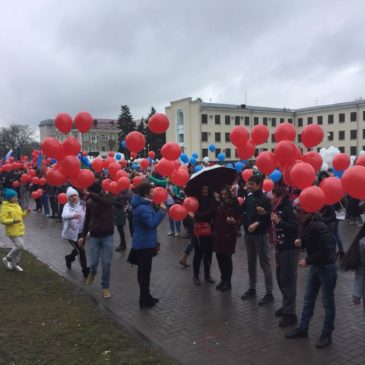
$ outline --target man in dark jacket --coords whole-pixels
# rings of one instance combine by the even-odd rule
[[[336,284],[337,277],[336,264],[336,246],[335,241],[328,227],[323,221],[320,215],[316,214],[310,214],[304,211],[296,200],[295,204],[297,215],[301,223],[301,232],[300,237],[296,242],[296,246],[306,248],[307,253],[307,257],[299,261],[299,265],[303,267],[311,266],[308,277],[301,320],[298,328],[286,334],[286,338],[291,339],[303,337],[307,337],[310,321],[313,315],[316,300],[320,287],[322,287],[322,298],[325,311],[325,317],[321,335],[315,344],[316,348],[324,348],[331,344],[332,340],[332,332],[334,328],[335,312],[335,306],[334,291]]]
[[[90,265],[90,273],[87,279],[87,286],[93,283],[101,256],[102,258],[102,277],[101,284],[103,291],[103,296],[106,300],[111,297],[109,286],[111,262],[112,258],[114,226],[114,205],[112,196],[108,194],[104,194],[99,183],[95,183],[88,191],[84,191],[87,198],[85,221],[82,235],[78,242],[84,245],[86,236],[90,231],[90,240],[89,238],[91,264]]]
[[[250,287],[240,298],[244,300],[255,297],[256,293],[257,272],[256,268],[257,260],[257,256],[259,256],[259,261],[265,277],[266,295],[259,301],[259,305],[264,305],[273,301],[274,299],[272,294],[273,288],[272,270],[270,256],[270,249],[268,239],[268,232],[271,222],[271,203],[262,190],[263,180],[261,176],[253,175],[248,179],[247,187],[251,194],[247,198],[242,206],[243,220],[243,224],[245,231],[245,239],[247,250],[247,254],[248,268]]]

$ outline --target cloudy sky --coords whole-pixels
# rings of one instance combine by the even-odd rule
[[[200,97],[205,101],[242,104],[246,101],[251,105],[295,108],[351,100],[365,96],[365,43],[364,38],[365,16],[365,0],[186,0],[15,0],[1,0],[0,6],[0,126],[12,123],[29,123],[36,127],[40,120],[53,117],[60,112],[67,112],[73,115],[82,110],[87,110],[97,117],[117,118],[121,104],[128,104],[135,119],[147,115],[152,104],[161,112],[172,100],[190,96]]]

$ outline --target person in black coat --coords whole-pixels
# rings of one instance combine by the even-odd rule
[[[304,247],[307,252],[307,257],[299,261],[299,265],[303,267],[311,266],[309,271],[301,320],[297,328],[285,335],[289,339],[307,337],[310,321],[313,315],[316,299],[320,288],[322,287],[322,299],[325,312],[325,317],[321,335],[315,344],[316,348],[324,348],[331,344],[332,340],[332,331],[334,330],[335,310],[335,303],[334,292],[337,280],[336,257],[336,244],[328,226],[323,221],[319,214],[311,214],[304,211],[299,204],[299,198],[294,204],[301,225],[300,230],[300,238],[295,241],[296,247]]]

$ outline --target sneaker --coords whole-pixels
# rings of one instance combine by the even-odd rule
[[[265,305],[274,301],[274,298],[272,294],[267,293],[259,302],[258,304],[261,305],[259,306]]]
[[[178,231],[177,234],[176,232],[174,236],[178,238],[180,237],[180,233]]]
[[[199,277],[194,276],[193,279],[193,283],[198,286],[202,285],[201,284],[201,282],[199,278]]]
[[[205,281],[211,284],[214,284],[215,282],[215,280],[210,276],[206,276],[205,279]]]
[[[186,261],[182,259],[182,260],[179,261],[180,265],[184,266],[186,268],[191,266],[186,262]]]
[[[104,299],[108,299],[112,297],[110,296],[112,296],[110,291],[109,288],[104,288],[103,291],[103,297]]]
[[[11,261],[8,260],[7,257],[4,257],[2,260],[7,270],[12,270],[10,271],[14,270],[14,268],[11,262]]]
[[[246,300],[252,298],[256,296],[256,289],[254,288],[250,288],[243,294],[242,294],[241,298],[242,300]]]
[[[281,319],[279,323],[279,327],[284,328],[297,323],[297,316],[295,315],[284,315],[282,319]]]
[[[13,266],[13,270],[17,272],[24,272],[24,269],[18,265],[14,265],[16,266]]]
[[[317,349],[321,349],[326,347],[330,345],[332,343],[332,339],[331,335],[324,335],[322,334],[317,341],[316,340],[315,346]]]
[[[275,316],[278,317],[282,317],[283,315],[283,308],[282,307],[280,308],[275,312]]]
[[[93,282],[95,277],[95,274],[89,273],[89,274],[86,281],[86,285],[90,286],[90,284],[91,286]]]
[[[355,224],[356,226],[361,228],[363,225],[363,223],[362,222],[358,222]]]
[[[293,339],[300,338],[308,337],[308,332],[298,327],[293,330],[289,332],[285,335],[285,338],[289,339]]]
[[[170,236],[174,236],[175,234],[175,232],[169,231],[167,235]]]

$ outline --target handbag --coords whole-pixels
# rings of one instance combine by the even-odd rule
[[[335,210],[336,218],[338,220],[342,220],[342,221],[346,219],[346,210],[340,202],[340,204],[341,208],[337,210]]]
[[[194,236],[201,237],[207,237],[212,235],[212,231],[211,226],[208,222],[196,222],[198,223],[194,223]]]
[[[135,249],[131,248],[127,259],[128,260],[126,261],[132,265],[138,265],[138,263],[136,251]]]

